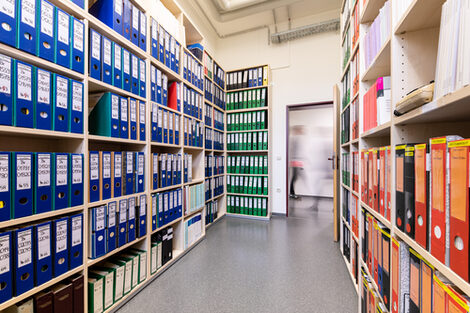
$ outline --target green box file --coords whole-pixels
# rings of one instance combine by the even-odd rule
[[[248,205],[249,207],[248,201],[248,197],[243,197],[243,203],[244,201],[243,208],[244,213],[243,214],[247,215],[248,213]]]
[[[240,96],[242,103],[241,108],[246,109],[248,106],[248,94],[245,90],[244,92],[240,92]]]
[[[253,149],[252,142],[252,133],[246,133],[247,137],[247,150],[251,150]]]
[[[261,105],[261,89],[257,89],[256,92],[256,107],[260,107]]]
[[[246,129],[248,130],[252,130],[252,123],[251,112],[247,112],[246,114],[245,112],[246,118],[246,125],[247,125]]]
[[[125,253],[127,254],[121,254],[117,257],[119,258],[128,261],[128,260],[132,261],[132,272],[131,289],[134,289],[138,284],[138,277],[139,267],[140,263],[139,256],[135,254]]]
[[[268,174],[268,156],[264,156],[263,158],[264,158],[263,170],[263,174]]]
[[[256,194],[261,195],[262,195],[263,185],[262,187],[263,178],[261,177],[257,177],[258,181],[258,184]]]
[[[258,177],[253,177],[253,190],[252,194],[257,194],[258,182]]]
[[[249,176],[251,177],[245,177],[245,186],[246,186],[245,188],[246,194],[252,194],[253,192],[253,177]]]
[[[241,125],[240,130],[246,130],[247,128],[246,117],[246,113],[240,113],[240,123]]]
[[[247,150],[247,134],[246,132],[241,134],[242,136],[242,150]]]
[[[248,208],[249,206],[248,212],[249,210],[248,214],[250,215],[253,215],[254,212],[253,207],[253,198],[251,197],[249,198],[248,199]]]
[[[268,195],[268,177],[264,177],[263,186],[263,195]]]
[[[89,115],[89,134],[111,137],[113,127],[118,128],[114,130],[119,133],[119,125],[113,125],[112,120],[114,115],[116,117],[113,119],[119,119],[119,98],[114,95],[114,99],[118,99],[118,102],[112,103],[113,95],[109,92],[103,94],[95,106],[92,110]]]
[[[232,129],[232,124],[231,120],[232,114],[227,114],[227,122],[226,120],[227,131],[231,131]]]
[[[119,262],[114,262],[110,261],[102,264],[101,266],[104,267],[115,270],[114,271],[114,300],[115,302],[121,299],[124,295],[125,274],[126,266],[125,268],[125,263]]]
[[[266,111],[260,111],[260,128],[258,129],[266,129]]]
[[[263,139],[262,132],[259,132],[254,135],[258,138],[257,143],[258,143],[255,150],[262,150],[262,141]]]
[[[250,159],[249,164],[250,162],[249,173],[250,174],[254,174],[255,170],[255,164],[254,159],[255,161],[255,156],[250,156],[249,159]]]
[[[147,252],[144,250],[133,248],[128,252],[131,254],[137,254],[139,257],[139,263],[138,282],[139,284],[145,281],[147,277],[147,266],[146,268],[147,260]]]
[[[158,247],[158,243],[156,242],[151,242],[151,258],[150,269],[151,275],[152,275],[157,272],[158,268],[157,267],[157,261]]]
[[[98,279],[102,279],[104,284],[103,293],[103,301],[102,305],[105,310],[112,306],[114,302],[114,270],[109,270],[94,268],[88,272],[88,276],[94,278]]]
[[[245,157],[243,156],[240,157],[241,161],[240,169],[239,173],[241,174],[244,174],[245,168]]]
[[[261,133],[263,133],[263,150],[268,150],[268,132],[266,131]]]
[[[241,213],[240,198],[239,196],[234,196],[235,200],[234,213],[239,213],[237,214]]]
[[[88,276],[88,312],[93,313],[99,313],[103,312],[104,308],[103,309],[104,301],[104,279],[101,277],[96,277]]]
[[[260,107],[264,107],[267,106],[266,93],[266,88],[263,88],[261,91],[261,96]]]
[[[259,216],[261,216],[261,206],[262,208],[261,198],[256,198],[257,207],[257,211],[256,215]]]
[[[122,265],[125,267],[124,280],[124,290],[123,294],[124,296],[128,294],[132,289],[132,276],[133,264],[132,259],[128,260],[129,259],[123,259],[119,257],[112,261],[112,262],[117,264]]]
[[[262,199],[262,213],[261,215],[263,216],[267,216],[267,199],[265,198],[266,199]]]

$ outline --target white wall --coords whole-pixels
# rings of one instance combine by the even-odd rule
[[[269,64],[272,70],[271,81],[272,85],[273,129],[272,143],[273,159],[273,212],[280,213],[286,213],[286,111],[285,106],[289,104],[309,103],[333,99],[332,90],[340,75],[340,39],[339,31],[319,34],[279,45],[269,45],[267,28],[256,31],[219,40],[217,47],[217,54],[220,64],[227,70],[263,64]],[[308,24],[320,22],[339,17],[339,11],[332,11],[309,17],[293,23],[292,27],[297,27],[296,23]]]

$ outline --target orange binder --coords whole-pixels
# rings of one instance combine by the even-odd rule
[[[374,149],[369,149],[368,166],[368,199],[367,203],[369,207],[373,208],[373,185],[374,181],[373,179],[374,167],[375,169],[373,162],[374,158]]]
[[[369,273],[373,273],[372,269],[373,251],[373,239],[372,241],[373,235],[373,227],[374,229],[373,219],[371,215],[369,214],[367,214],[368,228],[368,251],[367,262]]]
[[[368,152],[363,150],[362,152],[361,150],[361,174],[362,180],[361,195],[361,201],[367,204],[368,194]]]
[[[449,285],[444,289],[447,291],[446,298],[446,306],[448,311],[446,312],[451,313],[465,313],[469,312],[469,301],[465,298],[453,288],[454,287]]]
[[[372,268],[373,270],[369,273],[374,276],[372,277],[378,286],[378,263],[379,243],[379,238],[378,234],[379,234],[377,222],[374,218],[373,220],[373,264]]]
[[[402,311],[399,308],[399,295],[400,279],[399,275],[400,271],[399,272],[400,266],[400,260],[399,245],[398,241],[394,238],[392,238],[391,262],[392,273],[391,282],[392,295],[391,296],[391,309],[392,313],[398,313]]]
[[[385,204],[386,186],[386,174],[387,170],[386,165],[386,147],[382,147],[380,148],[379,161],[380,164],[379,169],[379,212],[382,216],[386,217],[385,212],[385,208],[386,202]]]
[[[415,241],[425,249],[427,249],[428,225],[428,201],[427,194],[429,175],[427,160],[427,144],[419,144],[415,146]]]
[[[432,313],[432,296],[433,278],[433,274],[434,268],[423,259],[421,259],[421,265],[420,263],[421,269],[420,267],[421,273],[420,272],[421,280],[420,282],[421,286],[421,293],[420,306],[421,310],[420,313]]]
[[[387,169],[386,178],[386,201],[385,199],[386,207],[386,212],[385,216],[388,221],[391,221],[391,172],[392,168],[391,147],[387,145],[386,150],[386,165]]]
[[[409,313],[420,313],[420,281],[421,283],[420,274],[420,266],[421,256],[417,252],[410,248],[410,277],[409,308]]]
[[[467,281],[469,281],[469,242],[470,238],[469,227],[469,192],[470,188],[469,183],[470,140],[459,140],[448,143],[450,175],[449,180],[450,181],[449,192],[450,221],[449,225],[450,231],[450,268]]]
[[[373,190],[372,203],[371,207],[376,211],[379,212],[379,202],[378,204],[379,198],[379,162],[379,152],[377,148],[373,148],[375,149],[372,149],[373,156],[372,161],[372,166],[373,170],[372,174],[373,178],[373,187],[372,185]]]
[[[441,280],[437,273],[434,273],[433,278],[432,300],[433,302],[433,313],[442,312],[446,312],[446,298],[447,290],[446,292],[447,287]],[[395,313],[397,312],[393,312],[391,313]]]

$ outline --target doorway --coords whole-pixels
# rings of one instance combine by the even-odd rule
[[[307,218],[316,216],[320,213],[327,213],[331,215],[333,211],[333,182],[332,157],[334,151],[333,144],[333,135],[334,117],[333,102],[316,103],[297,105],[288,105],[286,109],[287,125],[286,167],[287,171],[286,176],[287,206],[286,215],[290,217]]]

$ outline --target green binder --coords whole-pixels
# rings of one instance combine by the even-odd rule
[[[253,207],[253,199],[251,196],[248,200],[249,204],[248,205],[249,209],[247,210],[249,211],[248,214],[250,215],[254,215],[253,212],[254,214]]]
[[[258,179],[257,177],[253,177],[253,185],[252,194],[256,194],[257,193],[258,183]]]
[[[247,133],[247,150],[251,150],[253,149],[252,144],[252,133]]]
[[[249,174],[255,174],[255,156],[250,156],[250,161]]]
[[[112,306],[114,302],[114,270],[94,268],[88,272],[88,276],[94,278],[98,279],[102,279],[104,283],[103,294],[103,303],[102,303],[104,310],[105,310]]]
[[[267,132],[262,132],[263,134],[263,150],[268,150],[268,132],[266,131]]]
[[[261,105],[261,89],[257,89],[256,92],[256,107],[260,107]]]
[[[247,132],[243,133],[242,144],[242,150],[247,150],[247,140],[248,142],[247,138],[249,133],[245,133]]]
[[[236,162],[235,173],[238,174],[240,173],[241,165],[241,158],[240,156],[236,156]]]
[[[268,177],[264,177],[263,188],[263,195],[268,195]]]
[[[247,130],[251,130],[253,129],[252,126],[252,118],[251,114],[252,116],[251,112],[247,112],[249,113],[244,113],[246,114],[247,124]]]
[[[261,215],[263,216],[267,216],[267,199],[265,198],[263,199],[262,200],[262,211]]]
[[[260,111],[260,125],[259,129],[266,129],[266,122],[265,124],[266,116],[266,111]]]
[[[123,295],[127,295],[132,289],[132,275],[133,265],[132,260],[128,260],[120,258],[115,259],[111,262],[121,265],[125,266],[124,283],[124,291]]]
[[[250,177],[246,177],[248,181],[247,193],[249,194],[253,194],[253,178],[251,175]]]
[[[147,260],[147,252],[143,250],[134,248],[133,248],[128,251],[132,254],[138,254],[139,258],[139,265],[138,280],[139,284],[145,281],[147,277],[147,266],[146,268]]]
[[[267,106],[266,93],[267,92],[266,88],[263,88],[261,91],[261,96],[260,107],[264,107]]]
[[[263,147],[262,142],[263,138],[262,134],[263,136],[262,132],[258,132],[257,135],[258,139],[258,143],[256,151],[257,150],[262,150],[262,145]]]
[[[138,284],[138,278],[139,268],[140,262],[139,255],[135,254],[129,252],[129,253],[119,255],[119,258],[128,261],[126,260],[131,260],[132,262],[132,287],[130,288],[134,289]]]
[[[264,160],[263,164],[264,162],[263,169],[263,174],[268,174],[268,156],[264,156]]]
[[[99,313],[103,312],[104,308],[104,280],[102,277],[98,277],[88,276],[88,312],[93,313]]]
[[[119,133],[119,123],[113,125],[112,120],[119,120],[119,97],[109,92],[107,92],[102,95],[100,99],[92,110],[89,115],[89,134],[111,137],[112,132],[116,132]]]
[[[257,177],[258,181],[257,189],[256,194],[261,195],[262,195],[262,177]]]
[[[242,106],[240,106],[244,109],[248,108],[248,95],[247,91],[245,91],[240,93],[240,97],[242,98]]]

